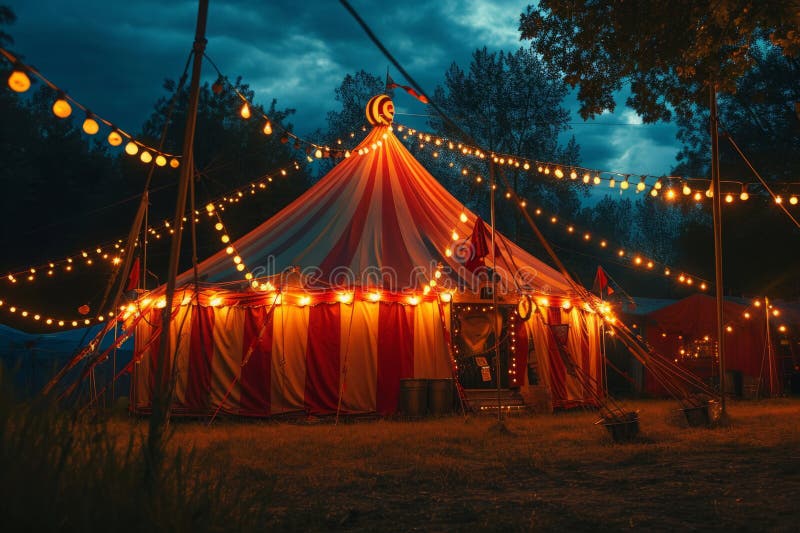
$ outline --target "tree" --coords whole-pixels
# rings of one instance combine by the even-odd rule
[[[800,158],[800,121],[795,113],[794,102],[800,102],[800,60],[784,56],[775,46],[764,46],[753,49],[754,67],[736,82],[736,91],[731,94],[720,94],[718,104],[721,127],[724,132],[732,137],[739,146],[743,148],[758,171],[766,179],[774,181],[798,181],[798,171],[795,165],[786,163]],[[684,146],[678,156],[679,163],[672,173],[679,175],[707,175],[709,163],[708,115],[707,110],[701,109],[695,116],[678,119],[678,138]],[[726,179],[733,180],[752,181],[752,173],[728,142],[720,140],[720,163],[721,173]]]
[[[461,135],[450,123],[438,117],[430,119],[431,127],[442,136],[476,143],[484,150],[517,155],[532,160],[559,161],[566,165],[578,163],[579,147],[573,137],[565,148],[558,144],[559,134],[568,129],[569,113],[562,105],[567,89],[552,70],[541,63],[532,51],[521,48],[513,52],[490,52],[484,47],[473,52],[471,64],[466,72],[454,62],[445,74],[444,85],[436,87],[434,100],[472,139],[460,139]],[[543,181],[519,168],[508,169],[500,167],[513,188],[523,196],[565,216],[573,215],[579,206],[575,187],[566,182]],[[444,174],[455,180],[465,162],[458,157],[459,164],[451,167],[452,157],[441,157],[435,162],[437,175]],[[517,209],[502,209],[498,225],[517,234],[519,223]],[[486,163],[477,161],[466,163],[485,177],[488,173]],[[486,213],[486,194],[481,194],[482,202],[476,202],[479,210]],[[502,181],[498,178],[499,194],[503,190]]]
[[[339,149],[350,149],[363,138],[364,132],[368,130],[369,126],[366,122],[365,112],[368,101],[374,96],[385,93],[392,96],[392,92],[385,91],[385,81],[380,77],[361,70],[354,74],[346,74],[339,87],[334,89],[335,100],[340,103],[340,110],[328,112],[326,118],[328,127],[327,131],[318,130],[313,135],[315,139],[320,139],[329,147]],[[329,160],[318,161],[317,175],[320,177],[328,172],[335,164],[335,160]]]
[[[672,108],[680,116],[691,116],[695,105],[704,105],[708,98],[708,87],[713,85],[723,93],[735,93],[737,80],[755,66],[754,51],[762,40],[767,39],[789,56],[800,54],[800,7],[796,0],[677,0],[670,2],[603,0],[577,3],[571,0],[541,0],[536,8],[530,7],[521,15],[520,28],[522,39],[531,39],[534,50],[541,55],[545,63],[562,72],[568,85],[578,88],[581,116],[588,118],[615,108],[614,93],[629,83],[632,95],[626,101],[647,122],[672,119]]]

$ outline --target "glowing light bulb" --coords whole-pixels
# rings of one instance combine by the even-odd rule
[[[408,303],[413,306],[417,305],[419,302],[419,297],[415,295],[413,295],[408,298]]]
[[[137,154],[139,150],[139,149],[138,145],[134,142],[133,141],[129,141],[126,145],[125,147],[125,151],[127,154],[132,156]]]
[[[629,181],[626,179],[620,183],[620,189],[625,190],[627,190],[629,187]]]
[[[87,115],[87,116],[83,123],[82,128],[85,133],[89,135],[94,135],[98,133],[99,129],[99,125],[95,119],[91,115]]]
[[[66,118],[70,116],[72,112],[72,109],[65,96],[61,94],[52,105],[52,110],[55,115],[59,118]]]
[[[143,163],[147,164],[151,162],[153,158],[151,153],[149,151],[145,150],[140,154],[140,159]]]
[[[232,246],[228,246],[225,251],[226,251],[226,254],[230,255],[234,253],[234,249]]]
[[[338,301],[344,304],[348,304],[352,302],[353,298],[353,294],[350,292],[342,292],[337,295],[337,297]]]
[[[266,135],[271,135],[273,131],[272,129],[271,122],[267,120],[264,127],[262,131]]]
[[[373,302],[377,302],[380,301],[381,297],[381,293],[379,292],[373,292],[368,295],[368,299]]]
[[[669,188],[667,190],[665,195],[668,200],[672,200],[675,199],[676,195],[675,191],[673,189]]]
[[[616,180],[613,178],[612,177],[609,181],[609,186],[610,188],[614,188],[616,185]]]
[[[175,158],[174,158],[170,160],[169,164],[171,168],[178,168],[178,167],[180,164],[179,160]]]
[[[221,236],[221,242],[226,243],[230,242],[230,237],[226,234]]]
[[[248,104],[245,102],[242,106],[240,110],[240,114],[242,118],[247,119],[251,118],[251,112]]]
[[[112,130],[109,134],[107,138],[108,143],[112,146],[118,146],[122,143],[123,139],[119,132],[116,130]]]
[[[688,184],[684,183],[682,189],[682,193],[687,196],[691,194],[691,189]]]
[[[12,72],[8,79],[8,85],[14,92],[22,93],[26,91],[30,88],[31,84],[30,80],[26,73],[20,68],[15,68]]]
[[[441,292],[440,297],[441,301],[446,303],[451,301],[452,299],[452,294],[449,292]]]
[[[789,203],[792,205],[797,205],[798,203],[798,197],[796,196],[791,196],[789,200]]]
[[[453,229],[451,236],[451,237],[453,241],[457,241],[459,238],[459,234],[454,230]]]
[[[241,263],[237,265],[236,266],[236,270],[240,272],[244,271],[245,269],[245,265]]]
[[[703,196],[698,190],[694,195],[693,197],[695,201],[699,201],[698,202],[702,200]]]
[[[302,307],[305,306],[309,305],[311,303],[311,299],[310,297],[306,295],[301,297],[298,302],[298,305]]]
[[[562,169],[557,167],[554,172],[554,174],[557,178],[561,179],[564,175]]]
[[[598,185],[601,183],[601,179],[599,175],[595,175],[593,179],[593,181],[594,185]]]
[[[323,154],[321,149],[317,148],[315,151],[315,157],[319,159],[320,157],[321,159]]]
[[[167,163],[167,162],[166,158],[162,155],[159,154],[155,159],[156,165],[160,167],[164,167]]]
[[[725,202],[728,203],[732,203],[734,199],[732,194],[728,193],[725,197]]]
[[[466,214],[462,212],[459,218],[462,223],[467,223],[468,219],[467,215]]]
[[[215,225],[215,229],[219,231],[221,231],[223,228],[223,224],[221,222],[217,222]]]
[[[233,257],[233,259],[234,263],[239,264],[242,262],[242,258],[239,256],[237,255]]]

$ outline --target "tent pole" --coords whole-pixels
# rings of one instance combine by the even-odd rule
[[[150,428],[151,434],[148,438],[150,445],[158,445],[163,426],[159,428],[160,422],[168,420],[171,388],[163,382],[165,377],[171,376],[171,363],[168,359],[170,340],[170,324],[173,312],[173,302],[178,269],[183,225],[182,219],[186,208],[187,193],[192,175],[193,147],[197,113],[201,69],[206,42],[205,35],[208,7],[208,0],[199,0],[198,13],[193,51],[193,63],[186,124],[182,152],[184,163],[181,167],[173,226],[175,230],[172,236],[165,294],[166,306],[162,318],[162,333],[158,350],[158,365],[156,371],[156,393],[154,397]]]
[[[495,203],[495,192],[496,184],[494,163],[490,159],[489,164],[490,186],[490,214],[491,236],[491,255],[492,267],[491,271],[492,305],[493,311],[492,324],[492,328],[494,335],[494,343],[496,374],[496,388],[497,394],[498,424],[502,424],[503,420],[502,416],[501,393],[501,372],[499,340],[499,333],[497,327],[497,320],[499,315],[499,311],[497,303],[495,275],[496,275],[495,231],[496,214]]]
[[[769,380],[768,385],[768,391],[770,396],[772,396],[772,387],[774,378],[773,375],[773,364],[774,356],[771,337],[769,302],[769,298],[765,296],[765,300],[764,309],[765,313],[766,335],[765,335],[767,347],[767,360]]]
[[[719,364],[719,373],[720,393],[722,414],[726,414],[726,403],[725,394],[726,384],[725,367],[723,301],[722,238],[721,203],[718,137],[718,116],[716,90],[715,84],[711,83],[709,87],[710,95],[710,109],[711,155],[712,205],[712,211],[714,235],[716,302],[717,333]]]

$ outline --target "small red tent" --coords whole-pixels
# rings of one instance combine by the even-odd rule
[[[658,352],[705,379],[712,380],[718,379],[719,374],[717,342],[716,299],[710,296],[698,293],[652,312],[645,317],[646,340]],[[725,368],[733,374],[740,373],[744,381],[757,386],[761,394],[776,395],[782,391],[782,380],[778,358],[773,350],[771,357],[766,341],[766,321],[763,309],[755,308],[750,309],[745,305],[725,300],[723,308],[726,336],[724,340]],[[645,371],[645,391],[654,394],[664,394],[664,390],[654,377]],[[777,324],[772,324],[772,333],[777,334]]]

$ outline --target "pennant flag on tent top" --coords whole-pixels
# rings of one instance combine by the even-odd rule
[[[124,291],[127,292],[137,289],[139,284],[140,274],[140,262],[139,257],[136,257],[130,271],[126,284]]]
[[[478,217],[475,222],[472,233],[469,239],[470,255],[466,262],[464,263],[467,268],[473,271],[484,264],[483,259],[490,254],[490,238],[487,234],[486,226],[481,217]],[[495,245],[495,259],[502,257],[496,242]]]
[[[592,291],[597,293],[601,298],[606,297],[611,295],[615,292],[612,286],[610,285],[608,276],[602,268],[603,267],[598,266],[597,272],[594,281]]]
[[[400,85],[393,80],[387,72],[386,87],[386,91],[397,88],[402,88],[409,94],[424,104],[428,104],[429,100],[425,96],[420,94],[410,86]]]

